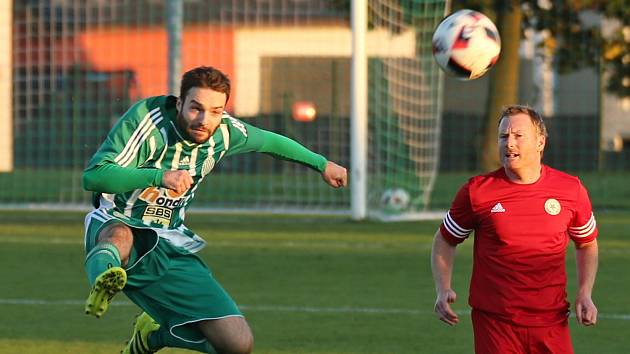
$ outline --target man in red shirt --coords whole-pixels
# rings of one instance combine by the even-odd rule
[[[575,312],[579,323],[588,326],[595,325],[597,318],[597,309],[591,298],[598,262],[597,228],[587,191],[579,179],[544,165],[541,161],[547,136],[547,131],[541,116],[531,108],[523,106],[509,106],[501,113],[498,146],[502,167],[490,173],[471,178],[459,191],[434,238],[432,250],[432,268],[437,294],[435,311],[439,319],[450,325],[458,324],[459,318],[450,305],[456,301],[456,293],[450,286],[456,246],[467,238],[474,231],[474,259],[469,299],[474,332],[476,353],[573,353],[568,326],[569,304],[566,299],[565,251],[570,238],[575,245],[578,280],[578,291],[575,303]]]

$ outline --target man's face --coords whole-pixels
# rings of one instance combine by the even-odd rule
[[[532,168],[540,168],[541,159],[541,155],[545,145],[545,137],[537,132],[536,127],[529,116],[523,112],[512,116],[504,117],[499,124],[498,144],[500,157],[503,166],[508,169],[513,170]]]
[[[197,144],[205,143],[220,125],[221,119],[225,106],[227,97],[225,93],[218,92],[208,88],[193,87],[188,92],[183,103],[180,97],[177,102],[177,111],[178,109],[177,123],[180,130],[186,139]]]

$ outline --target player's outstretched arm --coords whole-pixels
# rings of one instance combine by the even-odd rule
[[[333,162],[328,161],[326,165],[325,169],[321,174],[324,181],[332,187],[335,188],[345,187],[347,184],[347,169]]]

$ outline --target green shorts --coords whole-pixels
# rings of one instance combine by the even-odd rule
[[[182,340],[190,342],[202,342],[206,339],[193,323],[204,320],[209,320],[242,315],[235,303],[214,277],[208,267],[201,258],[185,248],[174,244],[183,244],[178,239],[182,237],[190,238],[191,232],[187,229],[168,230],[148,227],[115,215],[102,209],[98,209],[87,215],[85,224],[86,230],[85,240],[86,254],[93,248],[99,232],[104,226],[114,222],[122,222],[131,227],[134,235],[134,244],[126,269],[128,280],[123,292],[162,326],[169,328],[172,335]]]

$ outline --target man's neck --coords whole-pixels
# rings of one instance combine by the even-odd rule
[[[542,173],[542,164],[535,167],[515,170],[504,167],[505,172],[508,178],[511,181],[518,184],[531,184],[536,182],[540,177]]]

